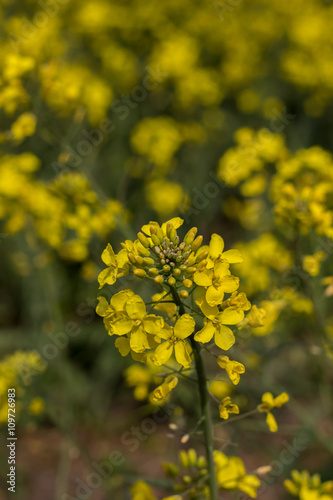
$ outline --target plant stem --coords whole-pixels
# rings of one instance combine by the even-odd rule
[[[218,500],[218,493],[215,475],[215,466],[213,453],[214,449],[213,436],[213,428],[209,403],[204,366],[199,347],[192,335],[190,339],[194,355],[196,369],[198,380],[200,398],[201,414],[204,434],[208,468],[208,477],[211,499],[212,500]],[[185,310],[184,306],[178,295],[177,291],[172,287],[170,287],[171,292],[175,302],[179,307],[180,314],[184,314]]]

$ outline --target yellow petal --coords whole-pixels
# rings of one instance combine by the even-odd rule
[[[214,267],[214,275],[215,275],[222,278],[223,277],[229,275],[230,275],[229,267],[229,263],[226,261],[222,260],[222,261],[217,262]]]
[[[142,327],[139,327],[132,331],[130,338],[130,346],[133,351],[139,353],[143,352],[147,349],[149,349],[149,345],[147,335],[143,329]]]
[[[243,259],[241,253],[238,251],[240,250],[232,249],[223,253],[223,258],[227,260],[230,263],[228,264],[238,263],[242,263],[243,261]]]
[[[115,268],[109,267],[99,273],[98,278],[99,286],[100,284],[99,288],[101,288],[106,284],[112,285],[116,282],[117,272]]]
[[[213,272],[214,271],[210,270],[204,269],[206,270],[196,272],[193,277],[194,282],[198,285],[201,286],[209,286],[212,284]]]
[[[216,329],[212,322],[207,322],[207,323],[201,330],[196,333],[194,337],[195,341],[203,343],[205,343],[209,342],[212,338],[216,330]]]
[[[205,298],[209,306],[213,307],[217,305],[222,303],[224,296],[224,292],[222,287],[220,287],[216,288],[216,287],[212,285],[213,286],[209,286],[208,290],[207,290]]]
[[[117,266],[117,263],[116,256],[111,245],[109,243],[106,248],[104,250],[101,257],[103,262],[108,266]]]
[[[186,368],[188,368],[191,364],[191,349],[189,345],[186,341],[183,340],[179,341],[175,344],[175,355],[177,362]]]
[[[113,333],[117,335],[124,335],[130,332],[134,325],[134,321],[126,317],[120,317],[112,322],[111,326],[112,330]]]
[[[222,238],[222,237],[217,234],[213,233],[215,234],[212,234],[209,246],[209,256],[210,256],[212,260],[216,260],[222,254],[224,247],[224,242]]]
[[[174,345],[167,341],[158,346],[155,351],[154,355],[152,359],[155,364],[159,366],[160,366],[167,362],[171,356],[171,355],[173,351],[173,346]]]
[[[226,350],[230,349],[235,342],[235,338],[233,333],[231,329],[223,325],[219,325],[218,329],[216,329],[215,336],[215,342],[217,346],[224,350]]]
[[[99,302],[96,308],[96,312],[99,316],[103,317],[107,315],[107,311],[110,306],[107,300],[102,296],[100,296],[96,298]]]
[[[278,429],[277,423],[272,413],[269,412],[267,413],[266,422],[268,426],[270,431],[272,432],[276,432]]]
[[[220,418],[224,419],[228,419],[229,418],[229,414],[227,410],[223,405],[219,405],[219,410]]]
[[[216,306],[213,307],[208,304],[204,296],[203,296],[196,300],[196,303],[207,318],[213,320],[218,313],[218,307]]]
[[[166,234],[166,227],[168,222],[170,222],[173,226],[176,230],[177,229],[183,224],[184,220],[178,217],[176,217],[169,220],[164,223],[163,223],[161,227],[164,234]]]
[[[284,404],[289,401],[289,395],[285,392],[282,393],[274,399],[274,406],[276,407],[280,407]]]
[[[188,314],[183,314],[177,321],[174,327],[174,334],[177,338],[182,339],[184,339],[188,337],[194,331],[195,327],[195,322],[193,318]]]
[[[225,276],[222,281],[221,287],[225,293],[231,293],[237,290],[239,286],[239,278],[238,278],[231,275],[229,276]]]
[[[232,307],[228,307],[219,314],[218,314],[217,318],[219,323],[229,325],[233,325],[238,323],[243,320],[244,316],[244,312],[243,310]]]
[[[125,307],[127,312],[130,318],[134,319],[143,319],[146,313],[146,307],[144,302],[140,296],[136,295],[132,296],[134,297],[130,297],[126,303]]]
[[[130,351],[130,347],[129,340],[127,337],[120,337],[116,339],[115,344],[116,347],[119,351],[121,355],[122,356],[126,356],[128,355]]]
[[[273,395],[269,392],[267,392],[262,395],[262,402],[269,406],[271,408],[275,407],[274,406],[274,400]]]
[[[112,296],[112,297],[110,302],[116,311],[123,311],[125,306],[126,301],[132,296],[135,294],[130,290],[124,290]]]
[[[143,322],[144,329],[147,333],[155,335],[162,329],[164,325],[164,321],[162,317],[154,315],[148,315],[144,317]]]
[[[173,334],[173,327],[165,323],[164,326],[156,335],[161,338],[166,340],[170,338]]]

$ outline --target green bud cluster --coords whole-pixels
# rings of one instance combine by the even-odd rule
[[[169,222],[164,233],[160,227],[154,225],[150,225],[150,237],[140,232],[136,235],[138,236],[137,255],[134,251],[128,253],[128,258],[134,269],[134,274],[139,277],[151,277],[156,283],[160,284],[167,283],[170,287],[180,283],[187,288],[191,287],[193,283],[191,278],[196,271],[206,265],[207,251],[199,251],[203,241],[203,236],[197,236],[197,227],[191,228],[181,242],[174,226]],[[188,293],[185,289],[183,292],[183,298],[188,297]]]

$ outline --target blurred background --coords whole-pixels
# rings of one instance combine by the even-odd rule
[[[323,480],[333,479],[332,376],[332,248],[333,163],[331,156],[333,137],[332,105],[333,87],[333,5],[326,0],[208,0],[171,0],[167,2],[128,0],[1,0],[0,83],[0,313],[0,420],[5,444],[7,413],[7,387],[17,388],[17,500],[61,500],[75,498],[128,500],[130,486],[138,477],[155,476],[157,487],[164,486],[160,460],[173,460],[181,447],[201,446],[193,442],[183,446],[168,428],[169,416],[181,429],[195,425],[196,393],[184,382],[170,403],[157,414],[147,398],[158,382],[157,373],[120,356],[95,311],[97,294],[108,297],[125,287],[150,297],[158,291],[128,277],[106,290],[98,291],[97,276],[104,266],[100,256],[109,241],[117,252],[125,239],[134,239],[143,224],[179,216],[184,219],[184,232],[196,225],[207,243],[213,231],[223,236],[227,249],[238,247],[245,261],[234,270],[251,302],[265,310],[265,326],[241,331],[232,355],[246,366],[246,375],[236,390],[229,384],[218,384],[212,392],[233,395],[243,412],[256,407],[263,392],[288,392],[292,401],[279,412],[279,435],[270,434],[262,415],[218,428],[222,440],[228,441],[226,451],[242,457],[249,471],[271,463],[273,471],[263,481],[262,499],[290,499],[282,484],[293,468],[321,473]],[[114,452],[114,470],[98,485],[89,475]],[[11,498],[6,486],[7,454],[1,445],[2,498]],[[298,443],[289,463],[281,462],[280,452],[294,445]]]

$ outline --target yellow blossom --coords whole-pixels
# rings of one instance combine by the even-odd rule
[[[221,402],[219,406],[219,410],[220,418],[224,419],[228,419],[229,418],[229,414],[239,414],[239,409],[237,405],[231,402],[231,398],[229,397],[225,397]]]
[[[245,372],[245,368],[243,364],[239,363],[240,362],[230,360],[228,356],[219,356],[217,360],[219,366],[223,369],[225,369],[230,379],[234,385],[238,384],[240,380],[240,374],[244,373]]]
[[[168,361],[174,350],[177,362],[187,368],[191,365],[191,348],[189,343],[185,339],[193,333],[195,327],[195,323],[192,317],[188,314],[183,314],[177,321],[173,328],[166,324],[156,335],[165,341],[156,348],[153,358],[153,362],[158,365],[163,365]]]
[[[267,413],[266,422],[271,432],[277,432],[278,428],[276,421],[273,415],[270,410],[274,408],[278,408],[285,404],[285,403],[289,401],[289,397],[287,393],[284,392],[275,398],[274,398],[272,394],[267,392],[262,395],[262,403],[258,407],[259,412],[263,412]]]

